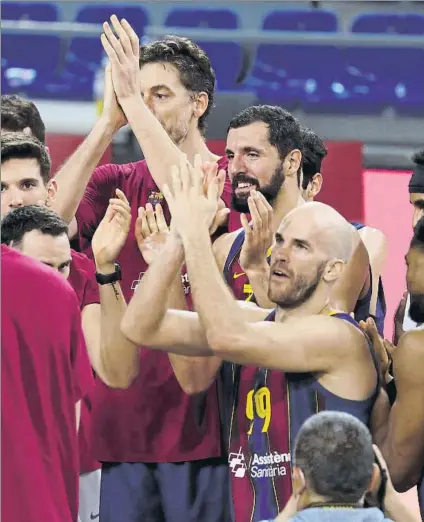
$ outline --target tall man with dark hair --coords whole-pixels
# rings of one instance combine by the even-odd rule
[[[386,305],[383,286],[381,278],[386,258],[387,246],[386,236],[379,230],[356,222],[352,222],[368,252],[370,267],[369,273],[370,277],[369,290],[358,299],[353,310],[357,321],[365,320],[371,315],[375,319],[379,332],[383,335]],[[327,155],[327,150],[324,143],[318,135],[310,129],[302,127],[303,177],[303,198],[307,201],[313,201],[318,195],[323,185],[322,163]]]
[[[145,207],[150,224],[154,219],[153,206],[161,202],[165,219],[169,224],[170,214],[161,189],[168,182],[171,166],[179,161],[184,153],[190,162],[199,153],[203,160],[225,168],[227,161],[218,157],[208,150],[203,135],[208,114],[212,107],[215,84],[215,75],[207,55],[193,42],[184,38],[172,36],[139,48],[138,38],[128,23],[112,16],[110,24],[105,23],[102,42],[111,63],[106,70],[105,101],[102,115],[85,141],[55,176],[60,189],[54,201],[54,209],[69,222],[76,216],[80,246],[85,252],[117,188],[121,189],[129,199],[132,220],[128,238],[118,258],[122,273],[122,288],[124,296],[129,301],[147,268],[134,235],[135,224],[140,207]],[[103,522],[153,520],[225,522],[228,518],[228,471],[225,459],[221,458],[221,447],[216,387],[196,397],[188,397],[181,388],[172,368],[182,364],[182,358],[171,355],[172,366],[168,355],[142,350],[135,353],[140,360],[140,372],[130,388],[124,392],[111,390],[100,382],[96,384],[93,414],[93,443],[97,459],[103,462],[100,518]],[[94,169],[116,131],[128,121],[146,160],[126,165],[106,165]],[[183,272],[181,277],[189,298],[187,275]],[[230,189],[226,192],[229,203]]]
[[[34,103],[19,96],[15,95],[1,95],[1,130],[2,134],[8,132],[22,132],[28,135],[32,135],[42,143],[45,144],[45,126],[38,110]]]
[[[257,521],[275,516],[291,495],[291,445],[304,420],[320,409],[333,409],[351,412],[366,424],[377,392],[377,374],[370,345],[356,323],[348,314],[335,312],[331,307],[331,291],[352,253],[350,226],[334,209],[319,203],[304,204],[288,213],[278,229],[271,257],[270,300],[277,304],[277,310],[271,311],[237,303],[223,280],[214,258],[208,229],[217,209],[217,196],[212,189],[207,198],[201,195],[201,169],[198,164],[192,172],[184,162],[173,176],[172,192],[164,188],[174,223],[167,244],[149,268],[128,308],[122,324],[123,333],[136,345],[142,342],[155,349],[188,356],[203,356],[205,360],[202,376],[203,386],[208,388],[221,367],[222,397],[222,419],[229,456],[236,521]],[[169,310],[164,297],[185,256],[197,313]],[[223,359],[235,363],[221,365]]]

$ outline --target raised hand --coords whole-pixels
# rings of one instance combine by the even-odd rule
[[[225,176],[225,171],[220,171],[215,178],[213,178],[207,187],[207,194],[205,194],[204,183],[204,174],[202,170],[201,157],[197,155],[194,162],[194,167],[190,165],[185,157],[181,156],[180,166],[173,166],[171,187],[165,185],[163,189],[163,193],[168,203],[171,212],[172,226],[175,230],[177,234],[183,237],[192,232],[200,231],[204,228],[209,231],[213,224],[218,211],[218,204],[220,197],[219,190]],[[225,212],[228,213],[228,209],[221,209]]]
[[[248,200],[249,212],[251,216],[251,223],[249,223],[245,215],[241,214],[241,222],[245,232],[245,240],[240,253],[240,264],[245,272],[252,271],[259,269],[264,266],[269,250],[273,243],[273,234],[272,223],[273,211],[271,206],[260,192],[253,190]]]
[[[116,189],[116,198],[110,199],[108,208],[104,217],[97,228],[92,240],[91,245],[98,270],[102,272],[107,269],[113,269],[116,260],[120,252],[126,241],[130,227],[131,219],[131,209],[128,201],[125,195],[121,190]]]
[[[135,231],[135,235],[139,250],[147,264],[150,265],[157,256],[161,253],[169,235],[169,228],[165,220],[161,204],[157,204],[154,211],[152,204],[148,203],[145,208],[141,207],[138,210],[138,217],[136,221]]]
[[[389,341],[382,338],[379,334],[374,319],[370,317],[365,321],[360,321],[360,328],[367,334],[373,345],[374,351],[379,362],[380,372],[383,382],[389,382],[392,378],[389,373],[389,369],[393,354],[395,350],[395,346]]]
[[[217,206],[217,212],[209,230],[211,236],[213,235],[219,227],[223,226],[227,221],[230,211],[226,206],[224,202],[221,198],[224,188],[226,174],[224,170],[218,171],[218,166],[217,162],[205,162],[200,166],[203,173],[203,191],[206,197],[207,196],[209,185],[216,181],[218,185],[218,196],[219,198]]]
[[[116,130],[117,130],[127,124],[126,118],[117,100],[112,80],[112,69],[110,63],[105,67],[105,79],[104,96],[102,114],[102,118]]]
[[[111,65],[111,69],[113,85],[118,101],[136,96],[141,98],[140,91],[139,44],[139,40],[136,34],[128,22],[123,18],[120,22],[116,16],[112,14],[111,19],[112,28],[108,22],[103,23],[103,28],[104,32],[101,36],[101,42]],[[114,34],[113,29],[117,35]]]
[[[393,342],[396,346],[404,332],[403,325],[405,314],[408,292],[405,292],[402,297],[401,301],[400,301],[395,313],[394,318]]]

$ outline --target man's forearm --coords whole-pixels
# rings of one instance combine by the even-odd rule
[[[137,345],[142,344],[148,345],[151,337],[158,328],[168,309],[168,296],[170,288],[174,285],[182,267],[184,254],[182,245],[171,235],[162,252],[149,267],[138,286],[134,295],[129,304],[121,325],[124,335]]]
[[[219,270],[214,257],[211,242],[207,230],[199,230],[183,238],[186,263],[196,311],[205,330],[207,338],[223,331],[227,334],[236,333],[243,331],[245,322],[244,314],[231,294]]]
[[[159,121],[150,110],[144,102],[140,95],[129,99],[120,100],[124,112],[146,160],[148,166],[154,180],[161,190],[165,183],[169,183],[170,175],[173,166],[180,163],[181,152],[171,139]]]
[[[87,185],[95,168],[98,164],[108,146],[109,146],[116,131],[105,119],[100,118],[84,141],[54,176],[58,186],[58,192],[51,204],[52,209],[60,215],[69,223],[74,217]]]

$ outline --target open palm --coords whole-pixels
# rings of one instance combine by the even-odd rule
[[[165,219],[161,205],[157,204],[154,211],[151,204],[147,204],[145,209],[140,206],[138,213],[138,217],[136,222],[135,233],[136,240],[140,251],[146,263],[150,265],[163,249],[169,235],[169,229]]]
[[[116,192],[117,198],[111,199],[106,213],[103,219],[100,223],[92,239],[92,248],[97,266],[102,266],[114,264],[119,254],[127,239],[131,221],[131,210],[128,201],[123,192],[118,189]]]

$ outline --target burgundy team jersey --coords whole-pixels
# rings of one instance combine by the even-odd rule
[[[107,462],[181,462],[221,456],[220,431],[216,384],[208,392],[191,397],[184,393],[178,383],[166,353],[141,348],[140,353],[140,373],[130,388],[126,390],[114,390],[97,381],[93,396],[92,428],[94,456],[97,460]],[[131,299],[137,286],[148,268],[139,251],[134,234],[138,208],[150,202],[153,206],[161,202],[168,224],[170,219],[169,209],[159,189],[152,178],[145,161],[135,163],[123,165],[105,165],[96,169],[86,191],[77,213],[80,247],[83,251],[90,252],[90,243],[96,228],[105,214],[110,198],[114,197],[116,188],[122,189],[129,201],[132,211],[132,221],[127,241],[121,252],[118,261],[122,269],[122,290],[128,303]],[[228,182],[224,194],[227,205],[230,204],[231,188]],[[190,292],[187,276],[183,274],[182,278],[188,298]],[[226,158],[219,160],[220,168],[226,168],[227,162]]]
[[[100,304],[99,288],[95,276],[95,266],[92,260],[84,254],[71,250],[72,261],[68,281],[73,288],[77,296],[81,313],[87,305]],[[80,459],[80,473],[87,473],[100,468],[101,466],[99,462],[93,459],[92,454],[90,431],[91,427],[91,413],[92,407],[90,395],[86,395],[81,404],[81,416],[78,434],[78,438]]]
[[[226,363],[222,365],[220,376],[222,416],[231,476],[231,486],[236,522],[271,520],[283,509],[291,494],[291,452],[296,437],[304,421],[313,414],[325,410],[343,411],[352,414],[367,425],[379,387],[377,363],[373,348],[369,343],[370,352],[376,369],[376,387],[370,397],[364,400],[352,401],[335,395],[321,385],[313,373],[291,373]],[[233,243],[225,265],[224,275],[237,300],[254,300],[251,286],[239,263],[239,254],[245,236],[241,231]],[[332,317],[348,321],[358,328],[358,324],[348,314],[332,312]],[[275,321],[275,311],[269,314],[267,320]]]
[[[75,404],[89,392],[93,379],[81,328],[81,317],[75,294],[66,282],[51,269],[2,245],[1,291],[2,295],[1,325],[2,347],[1,390],[2,394],[1,429],[2,444],[1,461],[2,483],[2,520],[13,522],[76,522],[78,514],[78,450],[76,426]]]

